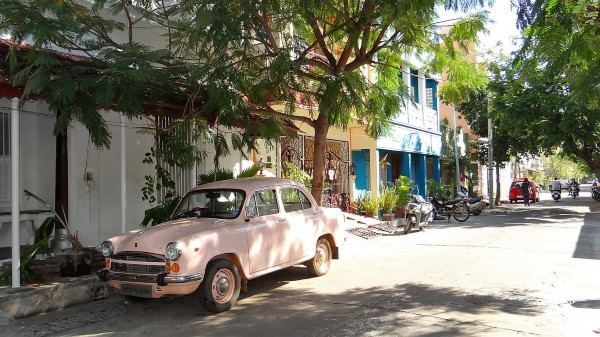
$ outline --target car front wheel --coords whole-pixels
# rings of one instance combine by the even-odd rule
[[[307,262],[307,266],[308,272],[313,276],[321,276],[327,273],[329,269],[331,264],[332,252],[330,244],[328,240],[323,238],[318,240],[316,247],[316,252],[313,258]]]
[[[212,262],[208,265],[205,277],[200,286],[200,295],[201,305],[208,311],[215,313],[219,313],[231,309],[239,297],[241,285],[241,280],[237,268],[232,262],[225,260],[217,260]]]

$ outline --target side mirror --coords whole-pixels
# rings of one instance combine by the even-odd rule
[[[247,221],[252,218],[254,218],[258,215],[256,213],[256,209],[255,205],[248,205],[245,210],[246,212],[246,218],[245,216],[246,221]]]

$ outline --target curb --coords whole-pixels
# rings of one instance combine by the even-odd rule
[[[15,319],[61,309],[71,305],[105,298],[110,295],[109,290],[105,282],[101,281],[95,276],[90,275],[74,278],[68,278],[60,282],[56,282],[51,284],[32,287],[8,288],[0,289],[0,325],[8,325]]]

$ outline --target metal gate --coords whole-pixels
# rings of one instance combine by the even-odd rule
[[[325,169],[325,183],[327,188],[323,194],[324,198],[322,205],[329,206],[345,208],[344,206],[347,202],[350,182],[349,169],[349,142],[345,141],[326,139]],[[296,137],[281,137],[281,154],[282,172],[283,176],[287,176],[288,169],[287,164],[289,162],[297,166],[307,173],[312,177],[313,173],[314,147],[314,137],[308,136],[300,136]]]

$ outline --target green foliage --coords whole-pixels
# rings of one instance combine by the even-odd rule
[[[62,112],[54,130],[59,133],[74,121],[79,121],[89,130],[93,143],[101,147],[110,146],[110,132],[98,108],[122,111],[128,117],[138,116],[150,109],[181,113],[187,118],[207,115],[222,126],[245,126],[244,135],[234,142],[251,146],[252,137],[275,138],[282,134],[281,119],[292,119],[315,129],[315,156],[312,193],[319,201],[324,185],[324,164],[326,134],[331,126],[346,128],[352,119],[364,124],[369,134],[375,137],[389,133],[389,120],[400,113],[408,92],[399,77],[406,55],[431,55],[423,61],[427,72],[446,72],[449,83],[458,89],[442,91],[446,100],[455,101],[464,88],[480,87],[486,79],[477,68],[463,57],[487,19],[484,11],[473,11],[492,0],[462,0],[400,1],[384,0],[349,2],[339,0],[320,2],[303,0],[295,1],[183,0],[172,6],[157,0],[126,2],[107,0],[94,0],[89,8],[72,1],[38,0],[26,1],[6,0],[0,8],[0,26],[18,42],[33,41],[34,47],[31,51],[12,50],[8,58],[16,71],[13,83],[26,86],[22,102],[34,95],[48,102],[51,109]],[[447,35],[440,35],[435,23],[437,6],[471,13],[451,26]],[[139,40],[150,23],[157,36],[164,37],[165,49],[152,49]],[[219,157],[227,153],[222,134],[216,133],[213,139],[216,151],[215,167]],[[41,46],[86,54],[87,59],[70,59]],[[372,82],[364,73],[365,65],[377,73],[377,82]],[[284,102],[284,111],[274,111],[272,102]],[[298,109],[308,109],[308,116],[298,113]],[[114,37],[127,35],[124,43]]]
[[[286,165],[287,169],[286,178],[288,178],[296,181],[302,184],[308,188],[310,188],[311,183],[311,179],[310,175],[293,163],[291,162],[287,162]]]
[[[169,220],[174,211],[181,200],[181,197],[177,195],[168,199],[164,202],[156,206],[149,209],[145,210],[143,219],[140,225],[142,227],[146,227],[149,225],[154,226]]]
[[[369,217],[376,217],[380,209],[379,202],[378,198],[374,197],[368,192],[358,196],[356,200],[356,209],[360,214],[364,214]]]
[[[450,197],[451,196],[453,192],[451,187],[447,185],[443,185],[440,183],[432,179],[428,179],[427,182],[427,188],[430,196],[440,196],[446,198]]]
[[[206,174],[201,174],[198,178],[198,185],[200,185],[212,182],[232,179],[239,178],[247,178],[252,177],[258,174],[262,168],[260,165],[254,164],[254,165],[243,170],[240,173],[237,177],[234,176],[234,172],[230,170],[221,168],[217,168]]]
[[[398,202],[400,196],[396,192],[396,186],[387,186],[382,184],[380,188],[379,203],[379,209],[385,214],[389,214],[395,209]]]
[[[409,196],[411,192],[411,187],[412,181],[406,176],[400,175],[395,184],[395,192],[398,197],[396,204],[396,209],[403,209],[407,204],[409,200]]]
[[[525,40],[521,49],[510,64],[497,66],[499,70],[495,76],[499,82],[495,91],[499,93],[496,104],[500,107],[501,117],[513,122],[526,116],[531,123],[523,131],[529,141],[540,148],[542,154],[551,154],[559,147],[565,154],[574,155],[581,159],[596,175],[600,174],[600,99],[595,90],[600,84],[600,35],[598,34],[600,23],[597,19],[600,5],[597,1],[519,1],[519,23],[525,34]]]

